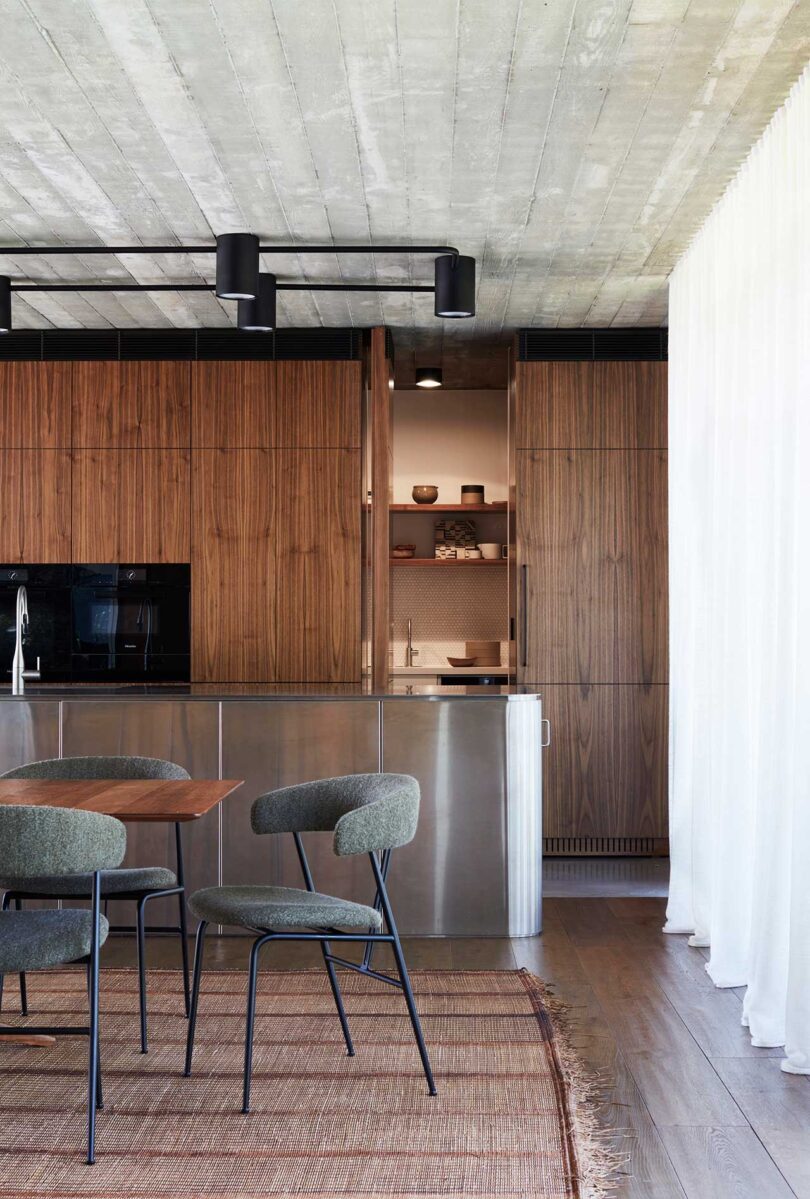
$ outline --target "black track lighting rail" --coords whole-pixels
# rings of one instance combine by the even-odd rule
[[[11,289],[14,293],[29,292],[215,292],[215,284],[166,283],[158,284],[122,283],[114,281],[107,283],[15,283],[12,279]],[[278,282],[275,287],[280,291],[371,292],[420,292],[435,293],[434,285],[335,283],[290,283]]]
[[[26,246],[16,247],[0,246],[0,255],[57,255],[61,254],[82,255],[98,254],[105,255],[160,254],[169,255],[216,254],[216,245],[179,246],[175,245],[139,245],[128,246]],[[457,259],[461,251],[452,246],[420,245],[411,246],[393,245],[356,246],[352,245],[271,245],[259,244],[259,254],[297,255],[302,254],[417,254],[450,255]]]

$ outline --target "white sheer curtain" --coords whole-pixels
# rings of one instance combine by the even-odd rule
[[[805,71],[672,275],[670,298],[671,887],[666,932],[693,934],[692,944],[710,945],[709,975],[718,986],[747,985],[743,1016],[755,1045],[786,1047],[783,1069],[810,1074],[810,71]]]

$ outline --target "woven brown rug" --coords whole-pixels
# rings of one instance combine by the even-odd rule
[[[137,985],[133,970],[111,970],[102,974],[102,1054],[106,1108],[99,1116],[96,1166],[83,1165],[86,1042],[70,1037],[42,1050],[0,1044],[0,1196],[22,1199],[32,1196],[134,1199],[232,1199],[307,1195],[309,1199],[464,1196],[579,1197],[603,1194],[609,1163],[598,1141],[584,1077],[539,979],[524,971],[415,971],[412,979],[440,1094],[429,1098],[401,994],[345,972],[341,977],[357,1054],[347,1058],[324,972],[267,972],[260,975],[251,1115],[243,1116],[240,1109],[246,973],[211,970],[203,980],[193,1078],[181,1078],[186,1026],[175,972],[150,971],[150,1053],[137,1052]],[[79,970],[30,976],[31,1020],[75,1023],[84,1019],[84,974]],[[3,1015],[18,1008],[10,978]]]

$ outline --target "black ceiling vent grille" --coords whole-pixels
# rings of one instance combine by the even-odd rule
[[[393,334],[392,330],[388,326],[385,329],[385,348],[386,358],[390,361],[392,365],[395,363],[395,348]]]
[[[668,347],[667,330],[656,327],[637,328],[587,329],[521,329],[518,336],[518,360],[523,361],[568,360],[666,360]]]
[[[119,331],[112,329],[88,329],[86,330],[44,330],[43,335],[43,359],[48,360],[65,360],[110,359],[114,360],[119,358]]]
[[[21,330],[0,336],[0,360],[192,360],[241,359],[264,360],[356,360],[361,357],[363,330],[348,328],[279,329],[276,333],[246,333],[234,329],[148,330]]]
[[[121,330],[120,335],[120,360],[184,360],[195,359],[197,350],[196,330],[138,329],[136,330]]]
[[[22,330],[0,335],[0,360],[40,360],[43,355],[43,336],[42,331],[34,330]]]

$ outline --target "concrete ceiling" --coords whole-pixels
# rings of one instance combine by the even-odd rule
[[[201,243],[219,232],[251,230],[267,241],[452,243],[479,261],[478,315],[474,321],[440,323],[432,316],[432,296],[285,293],[279,320],[288,325],[389,324],[394,328],[404,383],[415,358],[467,364],[464,384],[491,383],[482,351],[520,326],[658,324],[666,320],[668,273],[810,57],[810,0],[263,0],[0,0],[0,243]],[[15,327],[216,326],[232,322],[235,307],[201,294],[122,295],[40,295],[14,299]],[[146,281],[210,278],[211,258],[4,259],[12,276],[92,280],[107,276]],[[432,282],[431,259],[349,255],[267,259],[281,278]],[[470,338],[475,338],[481,369],[470,377]]]

